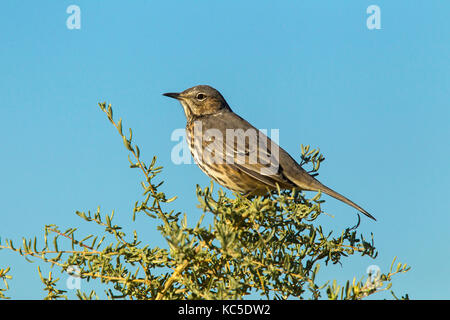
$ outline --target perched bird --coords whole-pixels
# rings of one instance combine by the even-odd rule
[[[307,191],[321,191],[355,208],[370,218],[376,220],[371,214],[347,198],[324,185],[305,171],[289,154],[269,138],[231,110],[229,105],[219,91],[207,85],[199,85],[178,93],[164,93],[163,95],[179,100],[184,110],[187,119],[186,130],[186,136],[191,153],[198,166],[211,178],[228,189],[248,195],[261,195],[277,188],[277,184],[281,189],[290,189],[295,188]]]

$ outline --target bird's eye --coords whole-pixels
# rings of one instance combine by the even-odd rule
[[[198,93],[196,97],[197,100],[201,100],[200,101],[205,99],[206,97],[206,95],[202,93]]]

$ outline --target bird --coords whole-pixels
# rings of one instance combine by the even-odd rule
[[[279,188],[284,190],[296,188],[305,191],[319,191],[339,200],[356,209],[368,217],[376,221],[375,217],[351,200],[323,184],[311,175],[282,148],[263,133],[233,111],[220,92],[209,85],[198,85],[179,92],[162,93],[163,95],[178,100],[182,105],[186,118],[186,137],[190,151],[196,163],[204,173],[221,185],[233,191],[246,195],[263,195]]]

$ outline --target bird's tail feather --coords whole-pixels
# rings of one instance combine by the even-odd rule
[[[327,187],[319,182],[320,183],[319,190],[334,198],[339,200],[355,208],[368,217],[376,221],[375,217],[374,217],[369,213],[358,205],[344,196],[333,190]]]
[[[349,199],[328,187],[324,185],[320,182],[303,171],[302,174],[302,179],[294,179],[297,178],[292,176],[288,177],[303,190],[312,191],[320,191],[355,208],[368,217],[376,221],[375,217],[374,217],[369,213],[358,205]]]

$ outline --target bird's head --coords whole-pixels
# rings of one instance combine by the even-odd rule
[[[225,110],[232,111],[220,92],[208,85],[200,85],[187,89],[180,93],[165,93],[162,95],[179,100],[184,110],[187,120],[189,121],[197,117],[205,115],[211,115]]]

